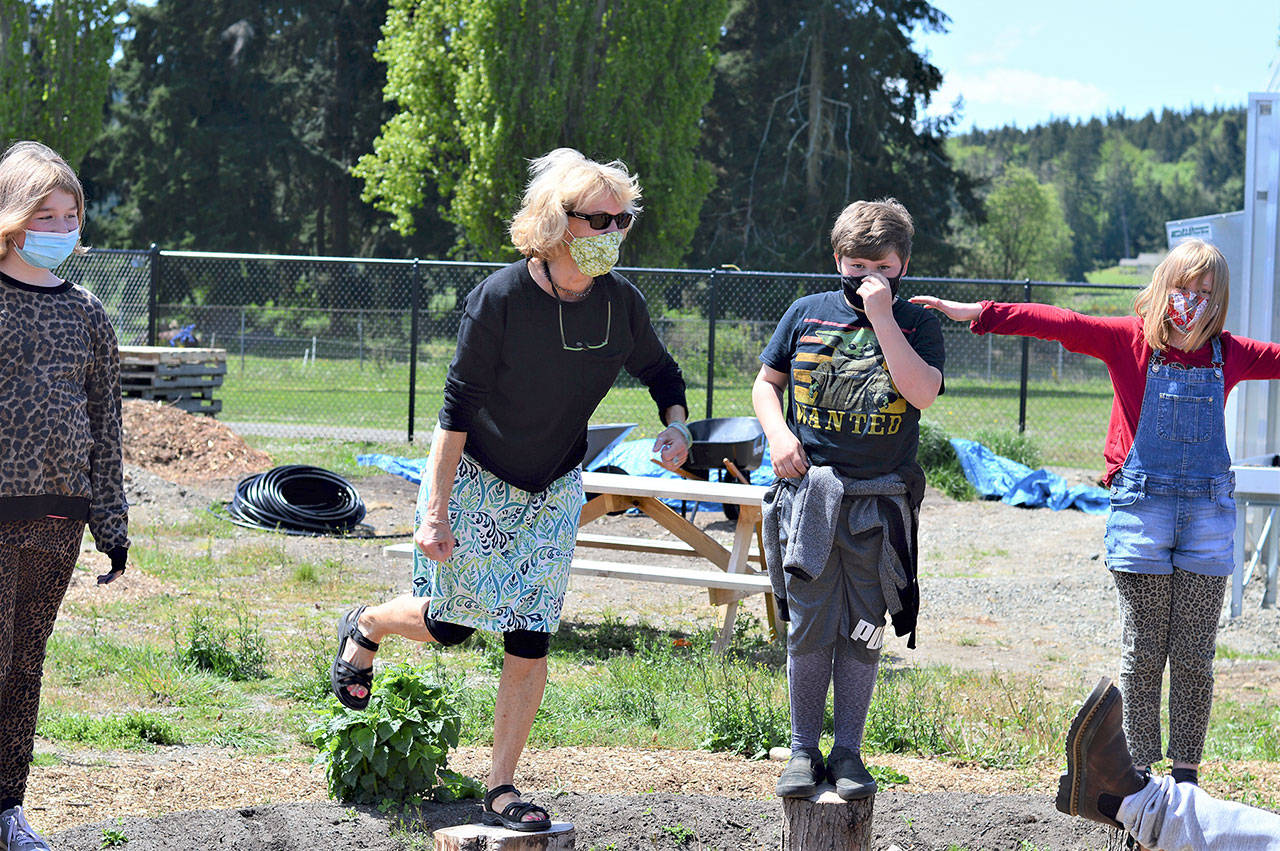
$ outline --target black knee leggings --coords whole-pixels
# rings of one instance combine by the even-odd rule
[[[549,649],[550,633],[524,630],[503,631],[504,649],[506,653],[521,658],[533,660],[547,657]],[[425,625],[437,643],[443,646],[452,646],[462,643],[476,631],[472,628],[433,619],[424,614]]]

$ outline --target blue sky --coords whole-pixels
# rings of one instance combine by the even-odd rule
[[[1137,0],[1056,0],[932,0],[953,22],[944,34],[917,34],[917,42],[944,73],[944,85],[930,112],[948,112],[957,96],[964,99],[958,131],[1014,124],[1025,128],[1057,116],[1078,119],[1118,112],[1137,118],[1153,109],[1244,105],[1249,92],[1265,89],[1280,33],[1280,3],[1276,0],[1212,0],[1208,2]]]

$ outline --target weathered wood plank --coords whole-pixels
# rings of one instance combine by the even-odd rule
[[[435,851],[574,851],[576,838],[574,826],[566,822],[553,822],[549,830],[540,832],[521,832],[479,825],[463,825],[436,830],[432,835]]]
[[[643,581],[650,581],[753,593],[759,593],[770,589],[771,585],[767,575],[756,573],[729,573],[717,570],[704,570],[588,560],[584,559],[574,559],[571,565],[571,572],[576,575],[591,575]]]
[[[606,493],[643,497],[761,506],[767,488],[763,486],[626,475],[620,474],[584,472],[582,478],[585,491],[593,493]]]

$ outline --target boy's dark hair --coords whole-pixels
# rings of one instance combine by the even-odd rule
[[[838,217],[831,232],[831,242],[836,255],[878,260],[895,251],[904,263],[910,259],[914,226],[912,218],[906,208],[894,198],[885,198],[875,201],[857,201],[847,206]]]

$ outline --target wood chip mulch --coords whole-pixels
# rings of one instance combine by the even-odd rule
[[[144,468],[174,482],[192,482],[237,478],[270,469],[273,462],[267,453],[253,448],[226,426],[211,417],[189,413],[161,402],[127,399],[122,406],[124,461]]]

